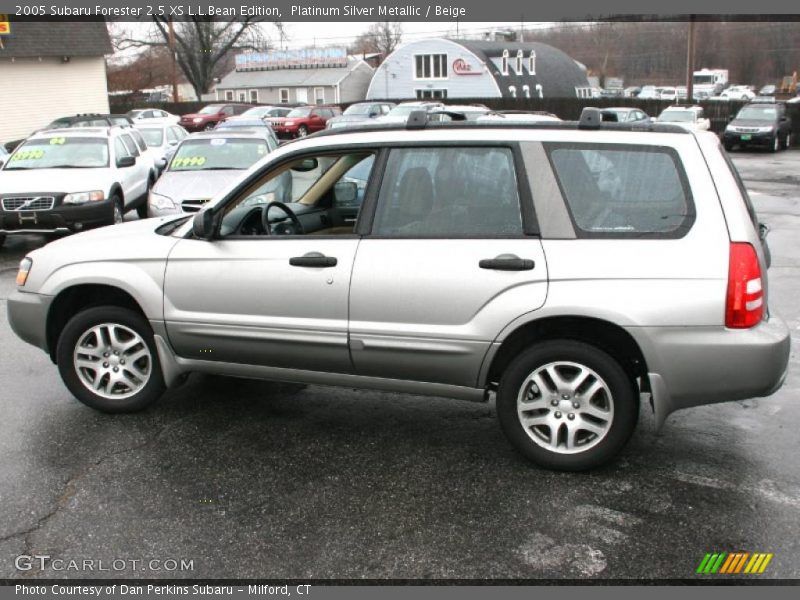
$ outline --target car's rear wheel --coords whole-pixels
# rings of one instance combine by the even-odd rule
[[[72,394],[84,404],[102,412],[115,413],[133,412],[143,409],[159,398],[164,390],[164,382],[151,328],[144,317],[129,309],[112,306],[103,306],[88,309],[74,316],[66,325],[58,341],[56,352],[58,366],[62,379]]]
[[[511,362],[502,376],[497,395],[497,412],[501,427],[512,444],[525,456],[538,465],[555,470],[576,471],[597,467],[611,460],[622,448],[630,437],[637,422],[639,405],[633,384],[617,361],[605,352],[585,343],[568,340],[555,340],[540,343],[528,349]]]

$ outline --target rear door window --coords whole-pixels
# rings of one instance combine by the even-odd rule
[[[523,232],[516,173],[512,151],[503,147],[424,147],[391,149],[385,170],[372,231],[374,235],[397,237],[480,237],[521,236]]]
[[[688,181],[677,154],[673,149],[665,147],[606,144],[553,144],[545,145],[576,233],[578,237],[680,238],[684,236],[694,222],[695,210]]]

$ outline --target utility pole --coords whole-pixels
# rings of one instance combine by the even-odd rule
[[[687,103],[692,104],[694,99],[693,92],[693,79],[695,52],[695,20],[694,15],[689,15],[689,22],[688,37],[687,60],[686,85],[687,89]]]
[[[178,95],[177,66],[177,61],[176,44],[173,21],[171,17],[168,20],[169,40],[168,40],[170,52],[172,60],[171,76],[172,82],[172,99],[176,104],[179,100]]]

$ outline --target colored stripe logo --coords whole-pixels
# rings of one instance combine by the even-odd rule
[[[773,553],[756,553],[740,552],[730,553],[723,552],[719,553],[707,553],[697,568],[696,574],[763,574],[773,557]]]

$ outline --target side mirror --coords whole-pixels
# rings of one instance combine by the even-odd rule
[[[380,114],[376,111],[371,111],[368,115],[369,118],[375,118]]]
[[[125,168],[133,166],[136,164],[136,158],[132,156],[124,156],[117,159],[116,164],[118,168]]]
[[[306,172],[314,170],[318,167],[318,162],[316,158],[307,158],[300,161],[296,164],[291,167],[291,170],[297,172]]]
[[[736,116],[732,115],[728,117],[728,121],[731,122],[736,118],[734,117]]]
[[[769,228],[766,224],[762,223],[759,223],[758,229],[759,237],[760,240],[766,240],[767,236],[769,232]]]
[[[167,160],[164,158],[160,158],[156,160],[155,165],[159,170],[161,170],[165,169],[167,164]]]
[[[214,214],[209,210],[202,210],[193,217],[193,235],[199,239],[209,240],[213,236],[214,230]]]
[[[336,206],[351,206],[355,204],[357,200],[357,194],[358,192],[357,183],[345,181],[336,183],[334,187],[334,202]]]

